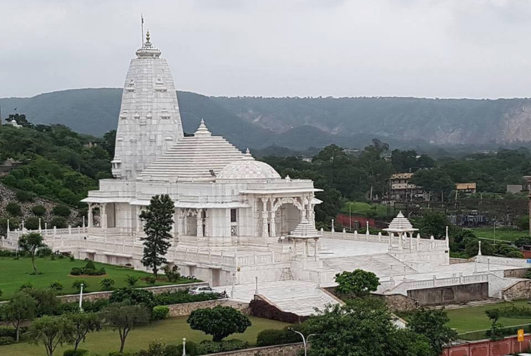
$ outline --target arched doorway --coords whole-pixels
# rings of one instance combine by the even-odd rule
[[[277,210],[275,214],[275,220],[277,235],[281,236],[285,236],[290,234],[297,226],[300,222],[301,218],[301,214],[299,209],[292,203],[285,203],[280,206]]]

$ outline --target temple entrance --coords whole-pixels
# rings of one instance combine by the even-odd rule
[[[287,203],[278,208],[275,215],[275,219],[277,235],[282,236],[288,235],[296,228],[300,221],[300,211],[295,205],[291,203]]]

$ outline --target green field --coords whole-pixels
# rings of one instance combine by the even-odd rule
[[[35,288],[47,288],[53,280],[63,283],[64,289],[60,294],[69,294],[76,293],[76,290],[72,287],[72,283],[77,279],[86,281],[89,285],[88,292],[101,291],[100,281],[104,278],[111,278],[115,280],[114,288],[118,288],[127,286],[125,280],[128,275],[137,276],[141,278],[151,276],[151,274],[111,265],[99,263],[95,263],[97,268],[105,267],[107,274],[103,276],[70,276],[69,272],[74,267],[83,267],[87,262],[80,260],[76,260],[72,262],[67,258],[52,260],[48,257],[36,259],[37,269],[43,274],[35,275],[30,275],[33,271],[30,258],[24,257],[17,260],[11,257],[0,257],[0,289],[3,293],[0,299],[7,299],[16,292],[23,283],[30,282]],[[141,287],[152,286],[142,279],[137,282],[136,286]],[[156,285],[170,284],[165,278],[162,272],[161,280],[157,281]]]
[[[186,322],[187,317],[176,317],[153,323],[147,326],[135,329],[130,333],[127,339],[125,351],[136,351],[140,349],[146,349],[151,341],[158,340],[168,344],[181,344],[184,336],[188,341],[199,342],[203,340],[210,340],[211,336],[205,335],[202,331],[191,330]],[[118,332],[111,329],[106,329],[100,332],[89,334],[85,343],[80,344],[80,348],[89,350],[90,352],[105,355],[112,351],[118,351],[120,345]],[[226,339],[238,339],[249,342],[253,346],[256,342],[257,333],[265,329],[279,329],[283,328],[289,324],[271,320],[253,317],[249,317],[253,325],[248,328],[244,334],[234,334]],[[7,346],[0,346],[0,355],[5,356],[41,356],[46,354],[43,345],[36,345],[25,343],[21,343]],[[57,349],[54,355],[62,355],[63,351],[71,347],[65,345]]]
[[[471,229],[475,234],[478,238],[482,239],[497,240],[509,241],[513,241],[520,237],[528,236],[528,232],[513,228],[506,227],[502,227],[496,228],[496,232],[494,234],[494,227],[485,227],[475,228]]]
[[[531,304],[527,304],[527,301],[517,301],[513,303],[500,303],[483,306],[471,307],[447,310],[450,321],[448,325],[459,333],[463,333],[473,331],[490,329],[491,323],[485,313],[486,310],[507,306],[513,304],[520,307],[525,306],[531,308]],[[503,318],[498,321],[505,327],[527,324],[531,324],[531,318]]]
[[[341,213],[346,214],[352,213],[354,215],[360,215],[369,217],[382,218],[387,217],[387,206],[380,204],[372,204],[361,202],[346,202],[341,211]],[[394,215],[393,211],[391,211],[391,215]]]

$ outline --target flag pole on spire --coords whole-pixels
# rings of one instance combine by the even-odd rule
[[[141,14],[141,42],[143,48],[144,45],[144,23],[143,14]]]

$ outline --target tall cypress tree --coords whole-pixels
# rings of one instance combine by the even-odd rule
[[[140,218],[145,221],[144,230],[146,237],[142,238],[144,245],[142,263],[145,267],[150,267],[156,277],[160,266],[167,262],[165,256],[171,244],[170,242],[171,236],[170,232],[172,228],[174,210],[174,203],[168,195],[157,195],[151,198],[150,204],[146,210],[141,212]]]

